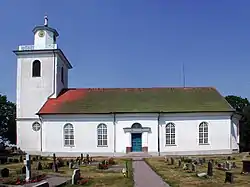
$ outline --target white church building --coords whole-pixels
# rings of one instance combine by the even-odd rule
[[[56,30],[48,26],[48,18],[45,16],[45,23],[41,26],[37,26],[33,29],[34,37],[34,45],[23,45],[13,52],[17,55],[17,86],[16,91],[17,117],[17,146],[31,154],[51,155],[55,152],[57,156],[78,156],[82,153],[99,156],[111,155],[116,156],[129,154],[135,152],[145,152],[151,155],[186,155],[209,154],[228,154],[239,151],[239,126],[237,116],[234,110],[224,98],[216,89],[211,87],[165,88],[98,88],[94,89],[88,88],[68,88],[68,71],[73,67],[56,43],[56,39],[59,35]]]

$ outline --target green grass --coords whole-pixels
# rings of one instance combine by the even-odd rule
[[[106,186],[111,187],[133,187],[132,161],[129,159],[115,159],[116,162],[123,167],[125,167],[125,162],[128,161],[129,176],[128,178],[124,178],[121,172],[107,171],[98,170],[96,166],[83,166],[85,165],[80,166],[81,174],[82,177],[90,178],[89,183],[89,184],[85,186],[91,186],[95,187],[99,186],[106,187]],[[73,171],[68,168],[68,166],[60,167],[58,173],[53,172],[53,171],[48,169],[44,169],[40,171],[35,171],[36,162],[33,162],[32,167],[33,174],[34,173],[39,172],[39,174],[43,173],[50,174],[55,174],[59,176],[60,176],[68,177],[70,181]],[[12,180],[18,176],[18,171],[19,173],[23,165],[22,163],[18,163],[14,164],[15,163],[11,164],[0,165],[0,169],[7,167],[10,171],[10,175],[9,179]],[[51,162],[52,160],[48,161],[41,161],[43,165],[47,162]],[[64,186],[69,186],[73,187],[75,185],[68,184]],[[97,158],[98,162],[99,161],[103,160],[103,158]]]
[[[233,187],[248,187],[250,183],[250,179],[249,175],[242,175],[240,174],[242,170],[242,156],[240,155],[234,155],[235,160],[233,160],[239,168],[232,169],[232,171],[235,177],[234,180],[234,184],[224,183],[225,177],[225,171],[219,170],[214,167],[213,172],[214,177],[208,178],[200,178],[196,176],[196,173],[190,173],[182,169],[177,167],[177,158],[174,165],[168,165],[164,160],[164,158],[160,157],[154,158],[150,158],[146,159],[146,161],[154,171],[162,177],[164,181],[165,181],[172,187],[191,187],[195,186],[202,187],[224,187],[228,186]],[[212,156],[208,157],[207,155],[207,161],[209,158],[215,160],[219,162],[225,162],[225,156]],[[197,173],[206,172],[207,172],[207,164],[202,165],[204,166],[197,166]]]

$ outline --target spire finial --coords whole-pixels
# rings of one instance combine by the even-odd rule
[[[44,17],[44,26],[46,26],[47,28],[48,24],[48,16],[46,14]]]

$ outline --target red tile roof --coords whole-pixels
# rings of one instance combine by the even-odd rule
[[[95,88],[69,89],[63,90],[57,98],[49,98],[47,101],[37,114],[41,115],[46,114],[76,114],[93,113],[132,112],[200,112],[233,111],[233,109],[219,93],[216,89],[209,87],[194,87],[192,88]]]

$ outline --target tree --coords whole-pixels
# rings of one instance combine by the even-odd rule
[[[226,96],[225,98],[232,107],[238,112],[243,116],[239,122],[240,144],[240,150],[243,151],[248,151],[250,148],[250,104],[247,98],[237,97],[239,96],[228,95],[230,96]]]
[[[3,142],[10,141],[10,143],[15,144],[16,142],[16,123],[15,119],[16,115],[16,108],[15,104],[7,100],[7,97],[3,95],[0,95],[0,137]]]
[[[230,96],[226,96],[225,98],[231,106],[239,112],[243,112],[243,109],[250,104],[247,98],[244,98],[232,95],[228,95]]]

